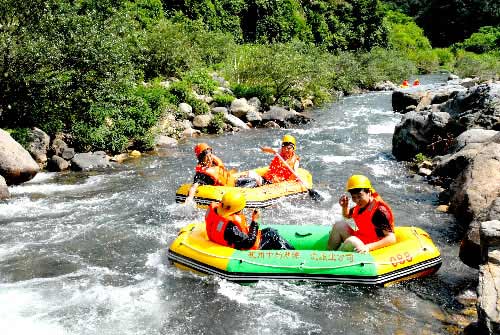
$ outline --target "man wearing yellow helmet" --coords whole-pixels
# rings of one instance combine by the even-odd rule
[[[364,253],[396,243],[396,238],[394,232],[394,217],[391,209],[378,194],[373,188],[368,178],[362,175],[353,175],[348,179],[346,189],[350,194],[355,206],[349,209],[349,200],[346,195],[342,195],[339,201],[344,218],[349,219],[353,218],[357,228],[354,229],[345,221],[335,223],[330,234],[328,245],[328,249],[335,250],[349,251],[354,250],[357,252]]]
[[[219,244],[241,250],[258,249],[266,250],[287,249],[294,249],[290,244],[279,235],[277,231],[271,228],[266,228],[259,231],[260,211],[255,209],[252,214],[252,221],[248,227],[245,216],[242,211],[246,204],[245,196],[238,190],[230,190],[223,195],[220,203],[213,202],[208,208],[205,218],[206,228],[208,238],[212,241]]]
[[[281,149],[279,153],[274,149],[270,147],[260,147],[263,152],[274,154],[276,157],[272,160],[266,173],[262,177],[253,171],[250,171],[248,176],[255,179],[258,187],[264,184],[269,184],[276,183],[288,180],[295,180],[296,178],[295,174],[289,169],[291,168],[295,173],[298,170],[300,157],[295,154],[296,144],[296,140],[293,136],[286,134],[282,139]],[[289,167],[285,165],[278,155],[287,163]]]

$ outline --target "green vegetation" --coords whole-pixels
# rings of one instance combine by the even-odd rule
[[[455,44],[433,49],[426,35],[426,24],[418,24],[423,17],[411,14],[420,2],[426,2],[425,11],[433,6],[426,1],[385,1],[383,5],[377,0],[326,1],[275,0],[134,0],[37,0],[27,3],[20,0],[7,0],[0,3],[0,125],[13,130],[13,135],[22,143],[25,129],[37,126],[52,136],[62,132],[67,134],[76,150],[102,150],[118,152],[135,148],[145,150],[151,147],[159,121],[169,113],[178,120],[188,118],[178,108],[179,103],[185,102],[192,106],[194,115],[210,113],[210,108],[203,96],[212,96],[218,106],[229,106],[234,99],[258,97],[264,105],[276,104],[289,105],[306,97],[318,104],[331,99],[337,91],[348,93],[371,88],[379,81],[386,80],[397,82],[413,74],[430,72],[443,68],[463,76],[481,76],[485,78],[499,78],[499,27],[475,27]],[[204,131],[218,133],[224,129],[224,115],[215,115],[210,126]],[[233,94],[221,93],[213,73],[226,78]],[[480,10],[484,18],[495,18],[495,6],[491,13]]]

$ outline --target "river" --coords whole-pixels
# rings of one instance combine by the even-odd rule
[[[439,190],[411,173],[404,163],[395,161],[391,153],[392,133],[401,116],[392,112],[390,92],[378,92],[347,97],[312,112],[314,122],[291,129],[259,129],[181,142],[176,148],[126,162],[111,169],[84,173],[40,173],[30,182],[10,188],[11,199],[0,203],[0,334],[173,334],[371,334],[457,334],[476,317],[467,303],[474,295],[477,273],[458,260],[459,236],[457,224],[451,215],[436,211]],[[179,185],[192,179],[195,165],[193,146],[200,141],[207,141],[228,166],[242,170],[267,165],[272,157],[257,150],[262,145],[278,147],[285,132],[296,136],[302,166],[312,172],[315,187],[327,200],[317,203],[306,196],[284,201],[261,212],[265,223],[312,223],[328,225],[342,217],[338,201],[350,174],[367,174],[375,188],[393,208],[397,225],[421,227],[429,233],[442,253],[443,265],[435,275],[383,288],[287,282],[262,281],[252,285],[240,285],[212,277],[199,276],[170,267],[165,253],[180,228],[194,220],[202,220],[203,210],[189,210],[175,203],[175,191]],[[421,76],[421,84],[442,81],[443,76]]]

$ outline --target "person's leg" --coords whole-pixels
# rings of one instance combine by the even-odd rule
[[[294,250],[295,248],[286,240],[281,236],[279,234],[275,229],[270,228],[266,228],[261,231],[261,240],[260,244],[259,249],[264,250]]]
[[[263,178],[256,172],[254,170],[250,170],[248,173],[248,177],[254,178],[256,180],[257,186],[262,186],[263,182]]]
[[[343,221],[335,223],[332,227],[329,238],[327,248],[329,250],[337,250],[343,241],[350,237],[352,233],[352,229],[347,222]]]
[[[347,238],[338,250],[341,251],[350,251],[359,250],[359,248],[365,245],[358,237],[354,236],[351,236]]]

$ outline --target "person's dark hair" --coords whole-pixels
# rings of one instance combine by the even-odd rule
[[[370,189],[368,188],[353,188],[355,189],[351,189],[348,191],[351,195],[360,193],[362,191],[366,192],[364,193],[369,193],[370,191]]]
[[[200,153],[198,157],[198,161],[199,163],[203,162],[205,158],[209,151],[211,152],[211,149],[207,149],[205,150],[201,153]]]

